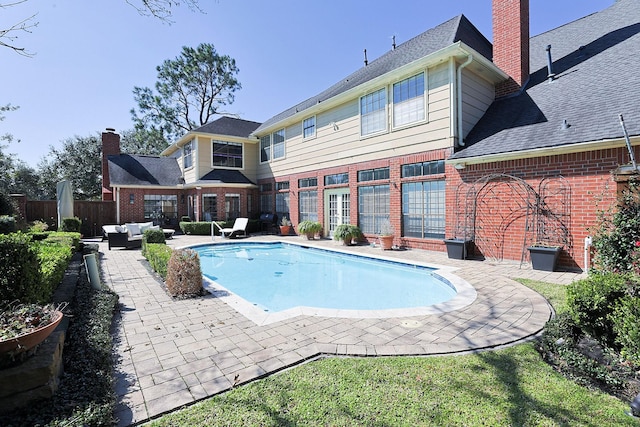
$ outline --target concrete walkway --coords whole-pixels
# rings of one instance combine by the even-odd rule
[[[213,295],[190,300],[174,300],[163,290],[162,283],[148,268],[139,250],[108,250],[106,242],[100,244],[102,274],[106,284],[119,295],[120,309],[115,350],[118,358],[116,390],[120,400],[116,413],[122,426],[138,423],[240,385],[322,355],[378,356],[451,354],[494,348],[527,340],[539,333],[551,315],[551,309],[544,298],[510,278],[527,278],[562,284],[567,284],[582,276],[576,273],[542,272],[512,262],[464,261],[449,260],[444,253],[417,250],[386,251],[368,246],[349,247],[349,251],[453,267],[453,273],[474,286],[477,292],[475,301],[462,309],[438,314],[392,318],[341,318],[298,316],[261,326],[248,319]],[[211,238],[178,235],[167,243],[174,247],[209,242]],[[346,249],[328,240],[313,243],[335,248]],[[275,240],[269,236],[253,236],[246,241]],[[301,237],[290,236],[282,240],[303,242]]]

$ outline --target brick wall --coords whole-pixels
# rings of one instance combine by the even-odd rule
[[[529,77],[529,0],[493,0],[492,6],[493,26],[493,62],[511,78],[505,82],[496,85],[496,97],[507,95],[516,91],[525,84]]]
[[[115,198],[110,187],[110,182],[108,168],[108,155],[120,155],[120,136],[110,129],[106,130],[108,131],[102,133],[102,201],[110,201],[115,200]]]

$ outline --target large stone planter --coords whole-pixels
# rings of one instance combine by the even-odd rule
[[[10,353],[17,354],[27,351],[44,341],[56,328],[63,318],[63,313],[60,311],[56,311],[52,322],[33,331],[4,341],[0,341],[0,354]]]
[[[560,253],[560,247],[547,247],[533,246],[528,248],[530,253],[530,257],[532,264],[533,270],[550,271],[554,271],[555,269],[557,260]]]
[[[463,239],[445,239],[444,242],[446,246],[447,250],[448,257],[451,259],[458,259],[462,260],[467,258],[469,252],[469,248],[471,241]]]

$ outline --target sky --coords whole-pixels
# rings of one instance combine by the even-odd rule
[[[213,44],[219,53],[234,58],[239,69],[237,77],[243,87],[236,94],[235,102],[224,109],[244,119],[261,122],[322,91],[363,66],[365,48],[369,62],[390,50],[393,36],[399,44],[462,13],[491,41],[491,0],[422,1],[418,0],[396,0],[392,3],[376,1],[334,0],[299,1],[289,0],[200,0],[201,12],[191,10],[183,4],[173,10],[170,24],[149,16],[141,16],[131,4],[141,4],[141,0],[28,0],[10,8],[0,8],[0,29],[5,29],[34,14],[38,25],[29,33],[21,33],[13,43],[34,54],[29,58],[0,46],[0,105],[19,106],[18,110],[6,113],[0,124],[0,135],[8,133],[18,139],[2,149],[35,168],[53,147],[59,148],[67,138],[96,135],[110,127],[119,132],[133,128],[130,111],[135,107],[133,87],[154,87],[157,75],[156,67],[164,61],[179,56],[183,46],[196,47],[203,42]],[[610,6],[615,0],[531,0],[530,5],[530,35],[536,35]]]

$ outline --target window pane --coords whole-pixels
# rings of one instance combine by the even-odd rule
[[[217,199],[216,195],[205,194],[203,197],[203,205],[202,209],[204,221],[208,221],[217,220]]]
[[[403,235],[408,237],[429,238],[444,238],[445,232],[445,187],[443,180],[431,181],[409,183],[402,184]]]
[[[318,221],[317,208],[317,191],[306,191],[300,192],[298,196],[299,202],[299,221],[309,220],[310,221]]]
[[[360,101],[361,113],[361,134],[366,135],[385,130],[386,128],[386,90],[383,88],[371,94],[362,97]]]
[[[270,144],[270,135],[266,135],[266,136],[261,137],[260,142],[261,162],[265,162],[270,160],[271,149]]]
[[[192,167],[193,163],[192,148],[192,143],[191,141],[184,145],[183,150],[183,163],[184,169],[186,169],[190,167]]]
[[[285,131],[286,130],[282,129],[278,131],[273,133],[273,159],[282,158],[285,154]]]
[[[380,185],[378,186],[364,186],[358,187],[358,208],[359,226],[363,233],[374,234],[379,234],[383,221],[389,220],[389,209],[390,189],[389,185]]]
[[[303,121],[303,138],[307,138],[312,137],[315,135],[315,117],[311,117],[306,119]]]
[[[216,166],[231,167],[242,168],[242,164],[243,148],[242,144],[230,142],[213,140],[213,165]]]
[[[424,120],[425,116],[424,87],[424,72],[397,83],[393,87],[393,120],[394,126],[399,126],[419,121]]]

